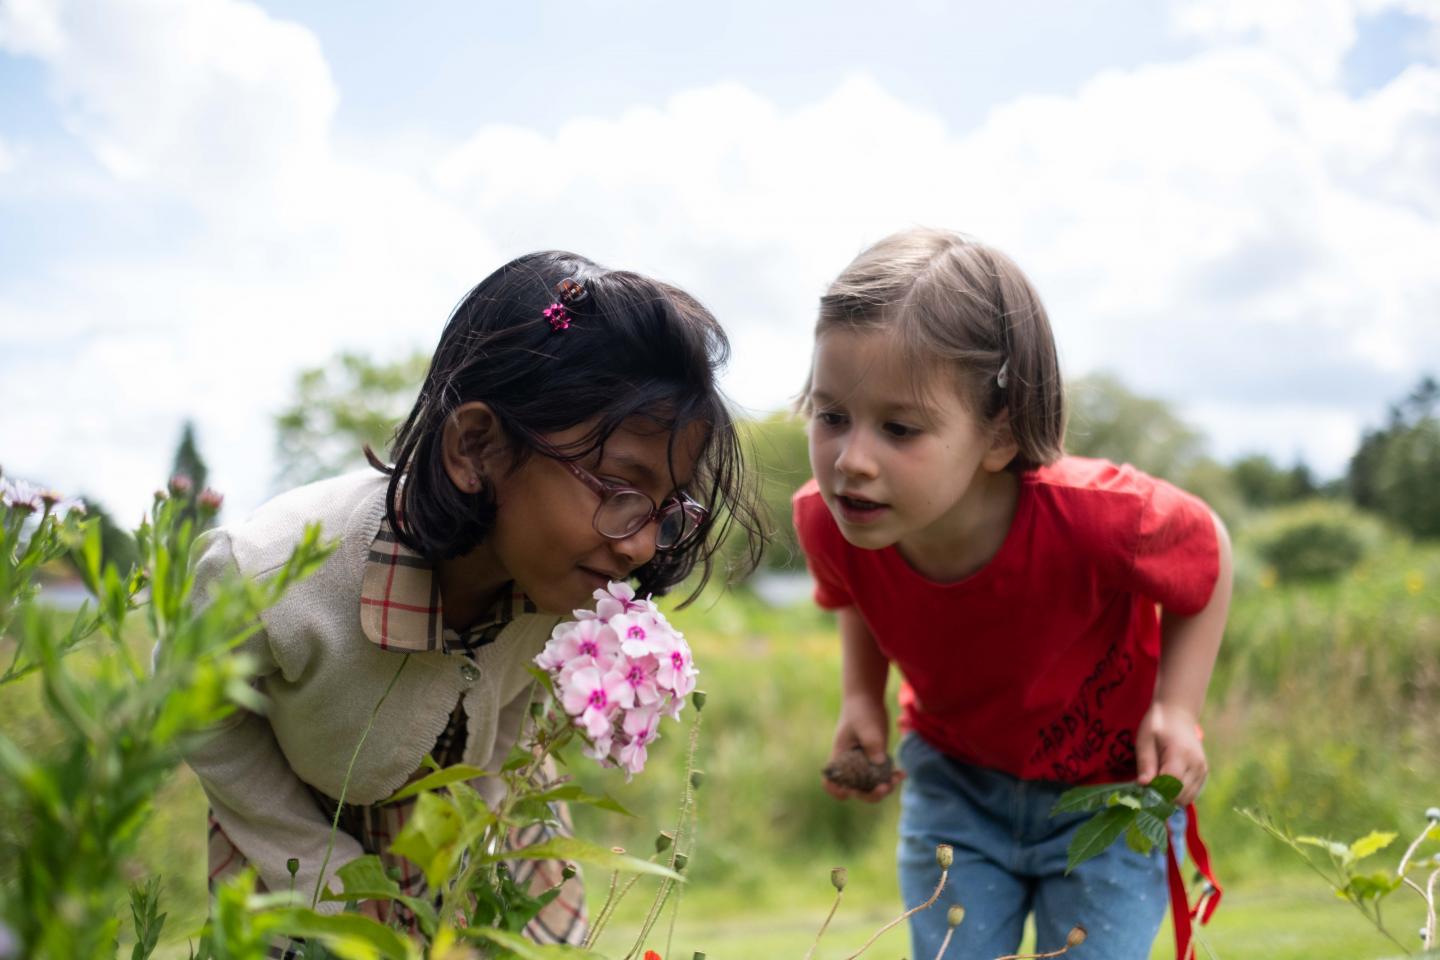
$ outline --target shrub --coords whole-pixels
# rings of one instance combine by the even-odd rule
[[[1248,538],[1256,552],[1273,570],[1279,580],[1287,582],[1307,580],[1331,580],[1355,567],[1384,534],[1376,521],[1343,504],[1329,501],[1314,500],[1276,511],[1265,517],[1249,531]]]

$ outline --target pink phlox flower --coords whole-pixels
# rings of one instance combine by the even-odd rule
[[[593,595],[597,602],[595,614],[599,619],[607,620],[618,615],[639,609],[654,608],[653,603],[647,599],[642,601],[636,600],[633,588],[628,584],[621,581],[611,581],[605,589],[597,589]]]
[[[578,720],[580,726],[591,740],[610,737],[613,726],[613,718],[616,711],[626,706],[626,701],[633,705],[633,691],[627,683],[623,674],[613,670],[601,671],[598,667],[589,666],[574,671],[562,688],[562,703],[567,713]]]
[[[667,623],[662,618],[648,612],[637,611],[614,616],[608,621],[620,642],[622,651],[629,657],[645,656],[656,651],[661,634],[673,632]]]
[[[660,714],[659,709],[642,707],[627,712],[622,723],[623,737],[618,750],[614,752],[615,758],[630,777],[642,771],[648,759],[647,746],[657,738],[657,730]]]
[[[662,688],[671,691],[678,700],[689,695],[695,687],[698,670],[694,667],[690,649],[682,636],[674,633],[667,633],[661,638],[660,647],[654,652],[657,662],[656,680]]]
[[[658,665],[654,657],[647,655],[643,657],[629,658],[624,668],[624,676],[633,693],[633,703],[637,703],[643,708],[659,702],[664,696],[658,685],[656,676]]]
[[[606,670],[621,656],[621,644],[613,629],[598,620],[590,619],[569,623],[561,624],[556,627],[545,647],[535,661],[541,667],[552,672],[563,671],[585,663],[591,663]]]

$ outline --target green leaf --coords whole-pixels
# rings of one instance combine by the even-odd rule
[[[1344,889],[1344,893],[1357,900],[1374,899],[1378,900],[1399,888],[1403,880],[1382,870],[1367,874],[1358,874],[1350,878]]]
[[[1169,837],[1166,820],[1147,808],[1137,813],[1134,827],[1143,833],[1153,845],[1163,851],[1168,847]]]
[[[648,874],[683,881],[681,875],[665,866],[624,854],[618,854],[609,849],[571,837],[555,837],[541,843],[516,850],[503,851],[483,859],[482,862],[518,859],[547,860],[569,860],[596,866],[602,869],[630,873]]]
[[[1126,807],[1117,806],[1105,809],[1079,827],[1069,846],[1066,873],[1070,873],[1080,864],[1104,852],[1129,826],[1138,813]]]
[[[1125,831],[1126,845],[1133,851],[1143,856],[1148,856],[1153,848],[1153,842],[1139,827],[1137,822],[1132,822]]]
[[[464,818],[453,804],[432,793],[420,793],[409,820],[391,846],[391,852],[408,858],[424,870],[430,888],[438,889],[451,875],[468,845],[480,835],[488,824],[478,818]]]
[[[1359,861],[1374,854],[1387,847],[1397,838],[1398,834],[1391,832],[1372,831],[1372,832],[1350,844],[1349,852],[1354,861]]]
[[[1102,809],[1108,805],[1110,795],[1128,786],[1124,784],[1111,783],[1074,787],[1064,792],[1056,802],[1049,813],[1052,817],[1062,813],[1091,811]]]
[[[1333,856],[1337,857],[1344,861],[1348,862],[1352,855],[1348,845],[1325,838],[1307,835],[1294,837],[1294,842],[1301,845],[1317,847],[1325,850]]]
[[[382,802],[382,804],[394,803],[425,791],[436,790],[451,784],[489,775],[483,769],[468,765],[460,764],[441,769],[403,787]]]
[[[564,945],[539,945],[518,934],[489,927],[470,927],[463,931],[467,937],[487,940],[504,948],[523,960],[566,960],[571,957],[577,960],[605,960],[602,956],[592,951]]]
[[[379,857],[375,855],[366,855],[342,866],[334,873],[343,883],[343,893],[335,893],[326,888],[320,899],[325,902],[342,902],[364,900],[398,901],[406,905],[417,915],[424,930],[432,935],[437,927],[438,917],[434,904],[429,900],[405,895],[396,881],[387,874]]]
[[[351,913],[324,915],[301,907],[283,907],[267,910],[264,916],[273,920],[277,931],[287,936],[320,940],[329,950],[349,960],[419,960],[418,948],[399,932],[363,915]]]
[[[1183,785],[1180,780],[1173,776],[1167,774],[1158,776],[1147,785],[1147,789],[1156,791],[1168,802],[1173,804],[1183,789]]]
[[[586,793],[579,784],[567,783],[547,789],[535,795],[531,799],[547,803],[557,801],[589,805],[625,816],[635,816],[631,812],[607,794],[593,795]]]

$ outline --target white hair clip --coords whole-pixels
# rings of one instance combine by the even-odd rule
[[[996,384],[999,389],[1003,390],[1008,387],[1009,378],[1008,369],[1009,361],[1007,357],[996,376]]]

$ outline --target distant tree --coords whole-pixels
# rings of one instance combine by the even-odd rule
[[[394,431],[411,409],[427,369],[429,357],[419,352],[389,363],[378,362],[363,354],[344,352],[325,366],[307,369],[297,375],[293,401],[276,416],[278,481],[285,488],[336,475],[364,465],[363,446],[368,443],[382,458]]]
[[[1314,496],[1319,492],[1308,467],[1302,461],[1289,468],[1279,467],[1265,454],[1253,454],[1236,460],[1231,467],[1232,480],[1239,494],[1248,506],[1261,508],[1291,503]]]
[[[1400,527],[1419,537],[1440,537],[1440,386],[1433,377],[1425,376],[1408,396],[1391,406],[1386,427],[1366,432],[1350,464],[1347,478],[1351,497],[1358,506],[1376,511]]]
[[[1097,373],[1072,381],[1067,397],[1071,410],[1066,438],[1067,451],[1076,455],[1098,457],[1131,464],[1147,473],[1177,482],[1204,457],[1205,440],[1202,434],[1176,416],[1165,402],[1133,393],[1111,374]]]
[[[186,502],[185,515],[193,521],[197,518],[196,500],[206,487],[208,478],[208,468],[199,451],[194,423],[188,420],[183,425],[180,439],[177,446],[171,471],[171,478],[184,478],[188,483],[172,480],[171,488],[174,496]]]
[[[806,567],[793,528],[791,509],[791,495],[812,476],[804,421],[788,413],[777,413],[760,420],[742,421],[741,426],[748,466],[758,479],[760,496],[765,508],[766,532],[769,538],[763,564],[767,570],[802,570]]]

